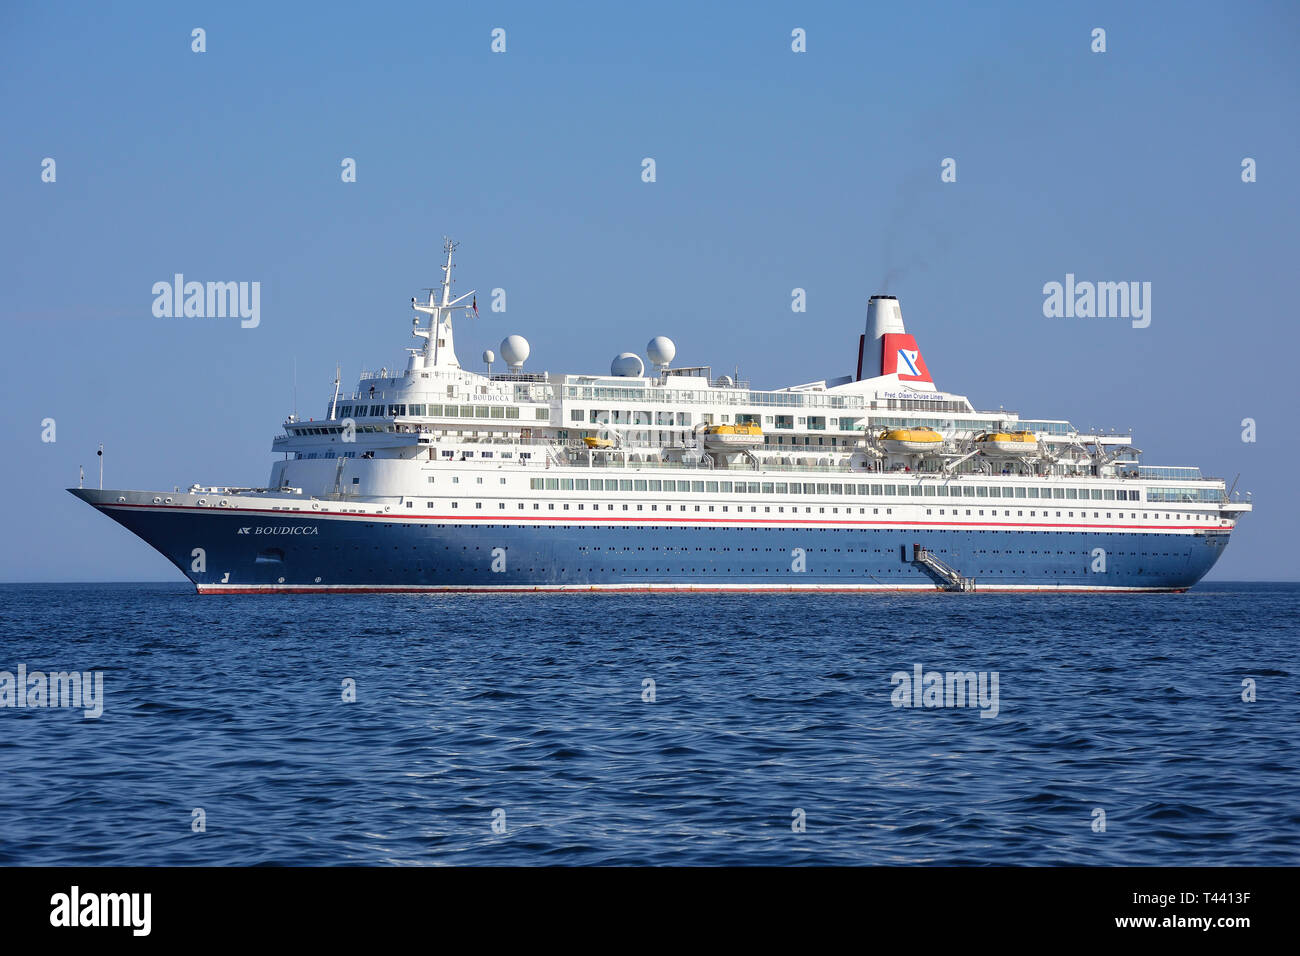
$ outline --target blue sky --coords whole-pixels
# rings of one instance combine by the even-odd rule
[[[0,580],[177,580],[177,572],[144,544],[65,494],[83,463],[93,481],[96,443],[106,444],[106,487],[265,483],[272,437],[296,400],[303,416],[323,413],[337,361],[350,384],[360,369],[398,365],[410,340],[409,297],[435,281],[442,235],[461,240],[457,288],[480,290],[481,317],[457,328],[462,363],[516,331],[532,342],[531,370],[595,371],[659,333],[677,341],[677,364],[711,364],[771,387],[851,372],[869,295],[893,292],[939,386],[969,395],[977,406],[1133,430],[1149,464],[1197,464],[1254,492],[1259,511],[1244,520],[1214,578],[1294,579],[1300,513],[1294,494],[1295,316],[1300,14],[1294,4],[805,4],[367,4],[327,10],[311,4],[8,4],[0,12],[0,269],[8,465],[0,472],[7,517]],[[155,319],[151,286],[180,272],[192,279],[262,282],[261,326],[244,330],[232,319]],[[1070,274],[1094,281],[1151,281],[1153,322],[1044,318],[1042,285]],[[483,291],[506,288],[507,313],[488,312]],[[792,288],[807,289],[807,313],[790,312]],[[357,183],[340,181],[342,158],[357,159]],[[939,182],[944,157],[957,160],[957,182]],[[191,52],[192,28],[206,29],[207,53]],[[1242,158],[1257,161],[1258,182],[1241,182]],[[793,28],[807,30],[807,53],[790,51]],[[490,52],[492,29],[506,30],[506,53]],[[1090,51],[1093,28],[1106,29],[1107,52]],[[642,158],[656,160],[657,182],[641,182]],[[57,442],[41,442],[42,419],[56,419]],[[1258,441],[1241,441],[1244,417],[1257,420]],[[56,182],[41,182],[43,158],[56,159]]]

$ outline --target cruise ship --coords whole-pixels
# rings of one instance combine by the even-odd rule
[[[651,338],[643,354],[618,354],[607,374],[527,371],[530,344],[516,333],[483,355],[484,372],[462,367],[454,347],[453,318],[478,308],[474,292],[453,296],[453,242],[446,242],[441,286],[412,301],[414,339],[401,370],[362,371],[355,390],[343,391],[338,373],[320,418],[288,417],[271,444],[275,459],[265,488],[195,484],[184,491],[68,489],[158,550],[204,594],[319,592],[486,591],[889,591],[1178,592],[1191,587],[1213,567],[1250,502],[1193,466],[1144,466],[1130,434],[1082,432],[1067,421],[977,409],[965,396],[939,390],[893,295],[871,295],[852,374],[765,390],[702,365],[675,365],[676,346],[662,335]]]

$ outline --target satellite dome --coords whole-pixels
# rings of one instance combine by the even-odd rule
[[[635,353],[625,352],[620,354],[611,362],[611,375],[625,377],[640,377],[644,372],[644,363]]]
[[[490,365],[495,361],[496,357],[492,350],[488,349],[483,352],[482,359],[485,364]]]
[[[527,359],[530,353],[530,345],[522,335],[512,334],[502,341],[499,348],[502,357],[510,368],[519,369]]]
[[[646,353],[652,364],[661,368],[666,368],[674,359],[676,352],[676,347],[672,340],[664,336],[656,336],[647,344]]]

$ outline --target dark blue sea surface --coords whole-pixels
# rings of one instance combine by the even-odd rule
[[[0,671],[103,671],[105,701],[98,720],[73,709],[0,707],[0,864],[1300,864],[1300,689],[1296,639],[1300,584],[1211,584],[1181,595],[806,594],[740,595],[514,595],[198,597],[187,584],[0,586]],[[895,707],[891,674],[922,670],[998,672],[998,713],[984,718],[979,707]],[[342,700],[348,679],[356,681],[356,702]],[[1246,679],[1254,680],[1257,700],[1242,700]],[[206,831],[191,828],[196,808],[205,814]]]

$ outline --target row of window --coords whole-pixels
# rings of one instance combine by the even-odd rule
[[[294,435],[300,436],[315,435],[341,435],[344,430],[342,426],[320,425],[304,425],[291,427],[289,431]],[[397,427],[392,425],[356,425],[355,433],[382,433],[397,432]]]
[[[667,556],[709,552],[716,553],[786,553],[783,547],[753,547],[644,545],[587,546],[579,545],[576,550],[581,557],[598,554],[615,555],[629,555],[660,552]],[[998,555],[1091,556],[1089,550],[1011,549],[944,549],[936,552],[946,557],[969,557],[988,554]],[[810,547],[804,549],[807,554],[886,554],[906,558],[907,548],[888,547],[871,549]],[[1108,557],[1181,556],[1178,552],[1122,551],[1108,551]],[[364,546],[335,544],[331,547],[314,545],[309,549],[313,552],[330,551],[362,551]],[[273,548],[262,551],[259,556],[283,561],[285,557],[284,549]],[[428,555],[437,545],[424,542],[410,546],[409,550]],[[387,551],[387,546],[374,545],[364,549],[368,551]],[[459,551],[466,552],[470,550],[470,545],[461,545]],[[443,551],[453,551],[453,545],[444,544]],[[508,545],[501,545],[500,550],[508,552],[512,549]],[[472,549],[479,553],[485,549],[477,544]],[[394,544],[390,550],[401,552],[402,548]]]
[[[670,503],[635,504],[623,503],[620,511],[671,511],[685,512],[693,508],[693,512],[731,513],[732,505],[674,505]],[[1214,516],[1203,514],[1144,513],[1140,516],[1143,520],[1192,521],[1212,521]],[[588,503],[564,503],[559,503],[559,510],[586,511]],[[786,514],[787,506],[763,506],[762,513]],[[426,507],[430,509],[445,507],[447,502],[440,499],[426,499]],[[804,506],[803,514],[826,514],[829,508]],[[873,507],[870,512],[874,516],[894,514],[891,507]],[[851,515],[855,512],[852,507],[830,507],[829,513]],[[964,509],[964,516],[976,517],[985,516],[987,509]],[[962,509],[938,509],[939,516],[960,516]],[[1054,511],[1055,518],[1075,518],[1076,511]],[[1124,519],[1125,513],[1105,512],[1105,519]],[[601,503],[589,503],[590,510],[596,512],[601,511]],[[746,505],[734,505],[734,513],[745,513]],[[546,510],[557,511],[557,502],[547,502]],[[505,510],[508,506],[506,501],[497,501],[497,510]],[[799,506],[789,506],[788,514],[800,514]],[[988,509],[988,517],[999,517],[998,509]],[[1003,509],[1000,517],[1012,517],[1011,509]],[[516,506],[516,510],[527,510],[527,505],[520,501]],[[860,506],[857,510],[858,515],[867,515],[867,508]],[[531,510],[541,510],[542,504],[533,501]],[[451,509],[459,509],[460,501],[450,501]],[[1077,517],[1086,520],[1089,512],[1079,511]],[[474,508],[481,510],[484,506],[483,501],[475,501]],[[1040,518],[1038,510],[1030,510],[1029,517]],[[1053,517],[1051,512],[1045,510],[1040,513],[1042,518]],[[749,507],[749,513],[759,513],[759,505]],[[615,504],[606,504],[603,508],[607,511],[615,510]],[[1102,512],[1093,511],[1092,517],[1099,520],[1102,516]],[[1025,517],[1025,510],[1016,510],[1015,516]],[[1138,518],[1137,512],[1129,512],[1128,517],[1134,520]],[[406,500],[407,509],[414,507],[414,501]],[[926,509],[926,516],[933,516],[935,509]]]
[[[342,405],[337,408],[337,418],[390,417],[426,417],[449,418],[510,419],[521,418],[518,406],[474,405],[391,404]],[[534,417],[538,420],[549,420],[549,408],[534,409]]]
[[[691,413],[666,411],[589,409],[571,408],[569,422],[629,426],[687,427],[693,424]],[[765,426],[781,429],[805,428],[811,430],[827,430],[828,418],[824,416],[797,417],[788,415],[762,416],[757,414],[737,413],[720,415],[720,424],[752,425]],[[844,431],[862,431],[858,417],[829,418],[829,428]],[[704,413],[699,416],[699,424],[714,424],[714,413]]]
[[[695,390],[663,389],[648,389],[641,387],[567,386],[565,391],[568,398],[589,401],[659,401],[697,404],[703,402],[719,405],[766,405],[800,407],[864,408],[868,405],[862,396],[790,391],[768,392],[731,388],[714,388]]]
[[[572,573],[565,567],[559,567],[558,573],[565,576],[598,573],[632,575],[655,573],[660,574],[748,574],[753,575],[770,574],[805,577],[787,567],[770,568],[668,567],[615,567],[576,567]],[[1033,575],[1037,576],[1092,575],[1090,570],[1051,567],[1031,570],[1020,568],[982,568],[973,571],[979,575]],[[813,579],[830,574],[866,574],[871,576],[898,575],[917,576],[917,569],[909,566],[868,568],[826,568],[812,575]],[[413,569],[419,575],[436,575],[441,573],[477,581],[481,574],[480,569],[457,566],[445,569],[435,566],[427,569],[418,563]],[[1129,574],[1166,575],[1167,570],[1138,568]],[[527,573],[531,574],[539,572],[556,573],[555,567],[527,567]],[[367,567],[364,572],[372,576],[378,573],[374,567]],[[355,576],[359,569],[350,567],[346,569],[349,576]],[[523,574],[523,569],[512,569],[507,574]]]
[[[1139,490],[1105,488],[1041,488],[1037,486],[1006,486],[915,484],[908,485],[830,482],[754,482],[712,480],[561,478],[530,477],[530,488],[534,490],[689,492],[756,494],[856,495],[891,496],[996,498],[1128,501],[1141,501]]]
[[[1220,502],[1224,496],[1222,491],[1217,489],[1189,488],[1147,488],[1147,500],[1155,502]]]
[[[338,417],[392,417],[399,416],[520,418],[519,408],[512,406],[500,406],[373,403],[338,406]],[[673,425],[691,425],[691,413],[637,409],[592,409],[570,408],[570,421],[583,421],[589,413],[591,422],[607,420],[619,423]],[[938,413],[971,411],[967,403],[947,400],[895,399],[864,405],[845,396],[827,396],[814,403],[834,406]],[[947,419],[872,415],[871,427],[916,427],[922,425],[938,428],[956,427],[985,430],[1003,427],[1007,419]],[[648,397],[640,389],[600,389],[592,390],[569,387],[569,397],[633,400]],[[845,431],[858,429],[861,416],[844,416],[829,419],[825,416],[808,416],[806,422],[809,428],[825,429],[828,424]],[[1037,432],[1059,435],[1078,434],[1069,422],[1026,421],[1018,423]],[[761,416],[761,423],[786,428],[805,424],[804,418],[787,415]],[[802,405],[809,396],[801,393],[780,393],[771,400],[755,403]],[[760,415],[751,413],[737,413],[735,422],[760,424]],[[537,408],[534,413],[537,419],[549,419],[549,409]],[[714,415],[702,414],[701,420],[711,424]],[[731,400],[737,393],[729,390],[724,393]],[[722,414],[721,421],[729,421],[729,415]],[[1167,477],[1189,477],[1184,474]]]
[[[1141,518],[1145,520],[1183,520],[1185,515],[1157,512],[1149,514],[1144,512]],[[1186,520],[1212,520],[1210,515],[1190,513],[1186,515]],[[948,514],[955,516],[959,515],[959,509],[941,509],[937,512],[941,516]],[[1075,511],[1068,511],[1064,516],[1070,518],[1075,518]],[[1091,516],[1095,519],[1101,517],[1101,512],[1094,511]],[[1038,511],[1030,510],[1029,514],[1030,518],[1038,516]],[[1089,513],[1081,510],[1078,517],[1087,518]],[[1003,509],[1002,516],[1010,516],[1012,511]],[[1024,517],[1024,510],[1016,510],[1016,516]],[[1131,519],[1137,519],[1137,513],[1132,512],[1127,516]],[[965,509],[965,516],[971,516],[973,509]],[[1063,517],[1062,511],[1055,511],[1055,517],[1059,518]],[[926,508],[926,515],[933,515],[933,509]],[[1112,519],[1112,512],[1105,512],[1105,518]],[[998,513],[997,509],[991,509],[991,515],[996,517]],[[1050,517],[1049,511],[1042,511],[1042,517]],[[1124,519],[1124,512],[1119,512],[1115,517]],[[978,509],[978,515],[983,516],[985,509]]]
[[[578,554],[632,554],[638,552],[662,552],[666,555],[700,552],[770,553],[774,551],[783,552],[784,548],[732,547],[718,546],[707,547],[699,546],[637,546],[621,545],[601,547],[578,546]],[[937,553],[945,557],[971,556],[987,554],[1052,555],[1092,556],[1089,550],[1067,551],[1063,550],[1013,549],[961,549],[956,552],[941,548]],[[887,554],[898,556],[901,550],[894,547],[868,549],[811,547],[803,549],[808,553]],[[1108,557],[1134,556],[1178,556],[1174,553],[1108,551]],[[443,550],[449,550],[451,546],[445,546]],[[468,546],[462,546],[462,550],[468,550]],[[502,549],[509,551],[508,545]]]
[[[966,412],[971,410],[967,403],[948,400],[916,399],[888,399],[884,407],[890,410],[908,410],[938,412]],[[877,404],[873,402],[873,407]]]

